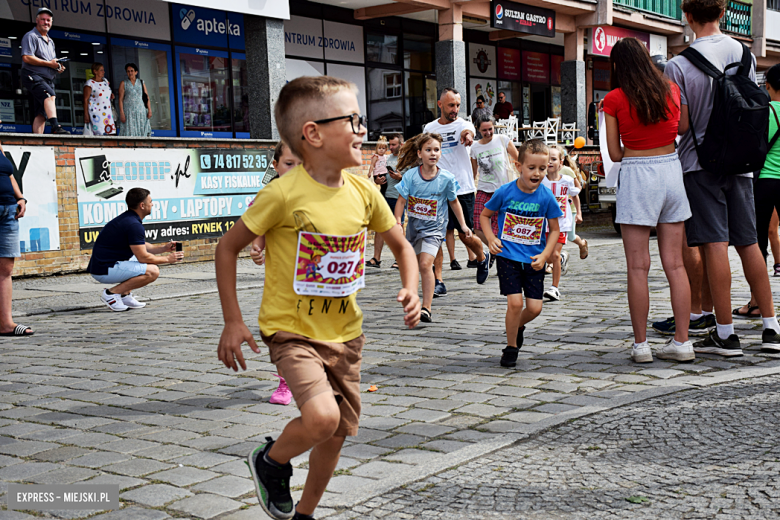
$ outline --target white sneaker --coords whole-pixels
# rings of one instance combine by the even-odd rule
[[[649,363],[653,362],[652,350],[649,345],[645,344],[646,345],[638,348],[632,346],[631,358],[633,362],[638,363]]]
[[[568,269],[569,252],[563,251],[561,253],[561,267],[562,271],[561,274],[564,275],[567,273]]]
[[[559,290],[555,287],[550,287],[549,289],[544,292],[543,296],[547,298],[552,301],[559,301],[561,297]]]
[[[692,343],[691,341],[687,341],[679,346],[675,345],[673,338],[670,338],[663,347],[657,348],[655,352],[656,357],[660,359],[665,359],[679,361],[691,361],[695,359],[695,354]]]
[[[131,292],[127,295],[122,297],[122,301],[128,308],[132,309],[136,309],[145,307],[147,303],[143,303],[136,300]]]
[[[100,297],[101,301],[107,305],[111,310],[116,312],[127,311],[129,308],[122,300],[121,296],[117,294],[109,294],[105,288]]]

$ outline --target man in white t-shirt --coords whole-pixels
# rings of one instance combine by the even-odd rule
[[[476,131],[473,125],[458,116],[461,103],[461,97],[459,91],[446,87],[441,94],[438,104],[442,117],[425,125],[424,132],[440,134],[442,138],[442,154],[437,166],[452,173],[459,184],[458,199],[462,207],[465,220],[468,228],[473,228],[473,214],[475,198],[475,183],[469,155]],[[447,231],[447,238],[454,237],[454,229],[458,230],[460,239],[476,256],[479,263],[477,269],[477,282],[482,285],[488,277],[490,253],[485,252],[479,239],[473,236],[466,237],[465,230],[461,228],[456,217],[450,209]],[[444,296],[446,292],[441,276],[443,256],[440,248],[434,263],[436,276],[435,296]]]

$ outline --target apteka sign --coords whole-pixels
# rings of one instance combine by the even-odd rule
[[[551,37],[555,37],[555,11],[503,0],[491,0],[491,27],[529,34]]]

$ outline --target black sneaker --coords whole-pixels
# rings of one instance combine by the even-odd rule
[[[293,516],[292,520],[316,520],[313,516],[307,515],[305,515],[296,511],[294,516]]]
[[[461,270],[462,268],[458,261],[456,260],[452,260],[450,266],[452,271],[453,270]]]
[[[716,324],[716,319],[714,314],[709,314],[707,315],[703,315],[703,317],[705,321],[706,328],[709,329],[716,327],[717,323]]]
[[[467,268],[476,268],[479,266],[479,262],[475,259],[476,260],[468,260],[467,264]]]
[[[503,367],[515,367],[519,351],[519,348],[507,346],[506,348],[502,350],[502,356],[499,364]]]
[[[690,321],[689,326],[689,335],[696,336],[705,336],[711,328],[716,327],[716,323],[714,315],[704,315],[698,319]]]
[[[51,133],[54,134],[66,134],[70,136],[71,132],[65,129],[60,125],[56,127],[52,128]]]
[[[762,344],[761,351],[766,352],[776,353],[780,353],[780,335],[775,330],[771,329],[765,329],[762,334]]]
[[[652,328],[657,332],[664,335],[674,335],[676,332],[675,317],[671,317],[667,319],[662,321],[652,323]]]
[[[435,298],[439,297],[443,297],[447,295],[447,290],[445,284],[440,280],[436,280],[435,283],[434,292],[433,297]]]
[[[485,252],[485,258],[479,265],[477,269],[476,280],[478,284],[484,284],[488,277],[490,268],[489,266],[491,254],[489,252]]]
[[[292,518],[294,514],[293,500],[290,493],[289,482],[293,472],[290,462],[282,466],[275,466],[265,461],[264,456],[270,449],[274,442],[271,437],[266,437],[267,443],[256,447],[248,456],[248,462],[260,504],[269,516],[277,520],[287,520]]]
[[[694,343],[693,345],[695,353],[707,353],[720,355],[726,357],[736,357],[744,355],[740,346],[739,337],[735,334],[730,335],[727,339],[723,340],[718,336],[717,329],[713,329],[705,339]]]

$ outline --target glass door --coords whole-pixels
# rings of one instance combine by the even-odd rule
[[[232,53],[231,68],[233,107],[233,122],[236,138],[241,138],[246,139],[250,138],[249,113],[248,80],[246,54]]]
[[[112,87],[118,93],[120,83],[127,79],[125,71],[127,64],[132,63],[137,64],[139,72],[138,77],[143,80],[150,98],[150,103],[152,110],[151,127],[153,136],[176,137],[176,130],[173,124],[173,83],[171,45],[161,44],[141,41],[112,38],[112,62],[113,78]]]
[[[229,52],[201,49],[176,47],[176,65],[180,96],[179,115],[180,135],[184,137],[202,137],[233,138],[229,89]]]
[[[437,86],[435,78],[432,74],[427,74],[411,72],[405,72],[406,84],[405,107],[405,135],[411,137],[421,132],[425,124],[436,119],[438,110],[437,103]]]

